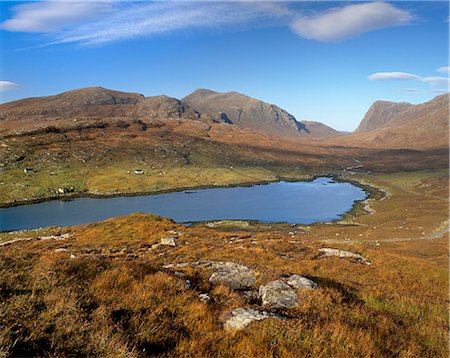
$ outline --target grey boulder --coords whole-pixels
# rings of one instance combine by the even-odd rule
[[[246,266],[232,262],[225,262],[223,263],[214,263],[213,267],[216,271],[210,276],[209,281],[213,284],[222,284],[227,286],[234,290],[245,290],[250,289],[254,286],[255,282],[254,273]]]
[[[316,289],[318,286],[315,282],[305,277],[297,275],[292,275],[288,277],[286,281],[288,285],[296,289]]]
[[[259,287],[259,292],[263,306],[268,306],[274,308],[290,308],[298,306],[298,297],[294,289],[285,283],[279,280],[277,280],[265,285]]]

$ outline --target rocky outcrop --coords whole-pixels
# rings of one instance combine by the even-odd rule
[[[259,293],[261,297],[262,305],[273,308],[290,308],[298,306],[298,297],[295,290],[281,280],[277,280],[265,285],[259,287]]]

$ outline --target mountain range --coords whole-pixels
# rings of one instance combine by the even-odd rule
[[[236,92],[221,93],[205,89],[199,89],[180,100],[163,95],[159,96],[146,97],[141,94],[115,91],[99,87],[90,87],[66,92],[53,96],[24,99],[0,105],[0,134],[26,131],[48,126],[62,126],[73,125],[73,120],[80,122],[114,121],[120,119],[128,121],[161,121],[173,119],[198,121],[208,124],[219,123],[263,133],[267,135],[296,138],[322,139],[334,145],[365,147],[378,147],[411,149],[443,147],[448,146],[448,111],[449,95],[445,94],[419,105],[402,102],[377,101],[371,106],[355,131],[346,135],[319,122],[309,121],[297,121],[295,117],[279,107]]]
[[[221,93],[203,89],[195,91],[181,100],[165,96],[146,97],[138,93],[127,93],[96,87],[89,87],[46,97],[24,99],[0,105],[0,135],[2,142],[0,149],[0,167],[21,168],[25,166],[59,166],[73,161],[92,164],[95,168],[114,163],[146,163],[153,167],[194,165],[272,167],[295,166],[301,168],[313,167],[322,170],[342,169],[354,165],[353,157],[363,162],[365,168],[383,170],[396,169],[444,167],[448,165],[448,94],[439,96],[425,103],[417,105],[379,101],[370,108],[356,131],[348,134],[339,132],[319,122],[300,121],[280,107],[234,92]]]

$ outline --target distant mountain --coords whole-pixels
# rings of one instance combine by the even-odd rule
[[[226,123],[231,123],[241,128],[247,128],[264,132],[268,134],[296,136],[301,133],[308,133],[304,124],[297,121],[294,116],[273,104],[269,104],[264,102],[236,92],[232,92],[220,93],[205,89],[199,89],[182,99],[183,102],[196,111],[210,116],[213,120]]]
[[[304,124],[305,128],[309,134],[313,137],[320,138],[324,138],[342,135],[343,133],[332,128],[320,122],[303,120],[301,123]]]
[[[383,101],[375,101],[369,109],[358,127],[354,132],[364,132],[384,127],[389,125],[395,117],[404,112],[410,109],[413,105],[405,102],[395,103],[397,102]]]
[[[347,145],[365,147],[413,149],[419,150],[437,148],[448,148],[449,144],[449,94],[444,94],[436,97],[429,101],[421,104],[415,105],[404,103],[382,102],[375,102],[366,114],[357,131],[351,134],[337,138],[333,143],[341,145]]]

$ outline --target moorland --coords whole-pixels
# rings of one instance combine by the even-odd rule
[[[281,180],[308,180],[317,175],[329,175],[361,185],[371,195],[338,221],[308,225],[238,221],[206,222],[188,226],[155,215],[139,213],[91,224],[0,233],[0,293],[4,303],[0,309],[0,353],[13,356],[95,355],[142,356],[448,356],[448,94],[419,105],[374,102],[356,131],[346,135],[319,123],[299,122],[283,109],[234,92],[227,93],[199,90],[181,100],[164,96],[150,97],[92,87],[49,97],[27,99],[0,105],[1,167],[0,202],[4,207],[36,201],[79,196],[108,196],[150,193],[187,188],[234,185]],[[287,285],[292,275],[302,276],[316,284],[309,287]],[[282,303],[271,301],[268,292],[275,280]],[[330,256],[323,253],[329,248],[342,250]]]

